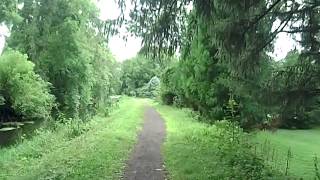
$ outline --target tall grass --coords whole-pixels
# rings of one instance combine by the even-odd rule
[[[57,124],[55,128],[49,129],[39,129],[33,138],[25,140],[19,144],[6,148],[0,149],[0,179],[73,179],[119,179],[127,158],[136,141],[137,133],[141,126],[143,115],[143,107],[146,101],[129,98],[125,98],[120,104],[119,109],[115,110],[108,118],[99,116],[84,124],[78,122]]]
[[[273,169],[276,169],[289,177],[293,177],[307,179],[315,179],[317,175],[318,167],[315,162],[315,154],[319,154],[320,150],[320,143],[318,140],[320,133],[319,129],[313,129],[309,130],[279,130],[275,133],[264,131],[259,132],[252,137],[256,144],[256,148],[258,153],[263,157],[265,162],[269,164]]]
[[[193,116],[193,112],[187,109],[180,109],[172,107],[155,104],[155,106],[165,120],[167,127],[167,139],[164,146],[164,155],[165,163],[171,179],[180,180],[226,179],[267,179],[282,178],[281,174],[276,171],[273,171],[260,155],[256,154],[254,145],[250,141],[250,137],[245,133],[236,125],[227,121],[221,121],[211,125],[200,122]]]

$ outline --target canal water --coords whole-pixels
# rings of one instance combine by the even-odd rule
[[[9,146],[19,142],[23,138],[30,138],[34,133],[35,129],[39,128],[41,126],[42,122],[38,121],[26,121],[24,122],[12,122],[0,123],[0,148],[3,147]]]

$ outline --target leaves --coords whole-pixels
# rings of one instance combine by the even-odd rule
[[[2,87],[0,92],[3,106],[4,104],[11,105],[16,112],[14,113],[20,114],[26,119],[43,119],[47,118],[51,115],[51,111],[54,106],[54,98],[49,92],[49,84],[41,79],[34,71],[34,64],[26,59],[26,56],[19,53],[15,51],[7,51],[0,58],[0,87]]]
[[[145,86],[153,77],[157,76],[160,72],[159,65],[152,61],[153,60],[142,55],[139,55],[136,57],[128,60],[122,63],[122,73],[121,77],[122,85],[121,91],[126,94],[129,95],[135,95],[137,94],[136,90]]]
[[[58,105],[57,109],[68,117],[86,119],[92,115],[108,106],[110,95],[116,93],[116,87],[120,85],[119,78],[114,76],[117,72],[116,63],[111,53],[106,47],[104,34],[98,30],[103,23],[99,18],[97,7],[89,0],[59,0],[55,1],[39,0],[23,0],[24,6],[18,13],[24,18],[22,22],[14,24],[12,28],[12,33],[8,43],[8,46],[27,54],[29,59],[35,64],[35,71],[39,73],[43,79],[49,81],[52,85],[51,90],[55,97]]]

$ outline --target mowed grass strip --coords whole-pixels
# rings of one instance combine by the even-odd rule
[[[165,165],[169,175],[169,179],[178,180],[197,180],[212,179],[216,171],[220,171],[216,167],[216,161],[214,153],[216,145],[206,137],[206,133],[209,132],[215,131],[215,127],[204,124],[194,120],[187,110],[156,104],[154,106],[165,120],[167,131],[167,137],[163,149]]]
[[[289,162],[289,168],[288,172],[290,176],[300,177],[304,179],[315,179],[315,174],[314,157],[317,156],[319,161],[318,168],[320,165],[320,128],[316,129],[304,130],[279,130],[274,133],[266,131],[261,131],[255,136],[255,140],[261,144],[257,146],[261,149],[267,149],[263,146],[269,146],[268,150],[270,155],[275,150],[274,161],[276,167],[283,172],[285,172],[289,148],[292,155]]]
[[[119,179],[124,168],[126,159],[128,159],[129,154],[137,140],[137,132],[141,127],[143,120],[143,115],[145,100],[129,98],[124,98],[121,102],[118,109],[113,112],[110,117],[106,118],[102,117],[96,117],[86,125],[89,130],[77,137],[72,139],[66,135],[66,130],[56,131],[44,131],[30,140],[27,140],[20,144],[9,148],[0,149],[0,179],[28,179],[32,180],[37,179]]]

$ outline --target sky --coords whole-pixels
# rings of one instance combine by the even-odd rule
[[[1,54],[5,44],[5,36],[9,36],[9,31],[7,27],[3,25],[0,25],[0,54]]]
[[[117,60],[121,62],[130,58],[134,57],[139,51],[141,47],[141,42],[142,42],[141,38],[134,37],[128,36],[127,42],[121,38],[121,36],[129,34],[123,27],[120,31],[120,36],[116,36],[111,38],[109,43],[109,47],[111,51]],[[289,51],[295,48],[295,41],[285,33],[280,33],[277,38],[275,44],[274,53],[269,54],[277,60],[283,59]],[[97,6],[100,10],[100,17],[102,20],[111,19],[116,19],[120,12],[116,3],[112,0],[94,0]],[[5,44],[5,36],[9,36],[9,31],[3,24],[0,28],[0,55]],[[125,13],[128,14],[128,12]]]
[[[128,32],[127,32],[125,28],[121,28],[123,29],[120,29],[120,34],[117,36],[112,37],[109,42],[109,47],[112,53],[113,53],[117,60],[121,62],[130,58],[134,57],[139,51],[141,47],[141,42],[142,42],[141,38],[134,37],[130,36]],[[103,20],[112,19],[116,19],[120,13],[120,11],[117,4],[112,0],[95,0],[95,2],[100,10],[100,18]],[[125,35],[129,35],[127,40],[128,41],[124,41],[121,37]],[[126,14],[127,18],[129,13],[128,11],[124,14]]]

